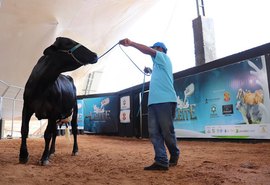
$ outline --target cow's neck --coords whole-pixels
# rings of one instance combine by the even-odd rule
[[[49,86],[53,84],[61,73],[61,71],[60,70],[55,68],[55,66],[53,66],[52,62],[49,62],[45,60],[39,61],[34,68],[28,81],[27,84],[32,89],[34,89],[39,91],[43,91],[47,89],[48,87]]]

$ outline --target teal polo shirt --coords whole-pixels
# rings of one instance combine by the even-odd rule
[[[153,64],[152,77],[151,75],[149,94],[148,101],[148,105],[160,103],[172,102],[176,102],[178,100],[177,99],[173,83],[172,65],[170,60],[168,56],[165,53],[157,51],[155,57],[152,57]]]

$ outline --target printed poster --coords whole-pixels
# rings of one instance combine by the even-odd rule
[[[84,129],[86,132],[97,133],[117,133],[118,131],[119,113],[118,102],[119,100],[117,96],[108,96],[104,97],[86,98],[84,100],[84,123],[85,121]]]
[[[177,105],[176,116],[174,122],[175,129],[177,137],[187,137],[210,138],[214,137],[221,138],[245,138],[270,139],[270,107],[269,90],[267,76],[266,62],[264,56],[260,56],[252,59],[243,61],[229,65],[182,78],[175,81],[175,88],[177,95]]]
[[[120,123],[130,123],[130,96],[124,96],[120,98],[120,113],[119,117],[120,119]]]

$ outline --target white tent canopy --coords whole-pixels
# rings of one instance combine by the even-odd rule
[[[152,44],[158,38],[163,39],[167,34],[170,22],[165,20],[173,21],[172,17],[176,12],[174,11],[177,1],[173,0],[168,3],[163,3],[169,1],[147,0],[128,0],[124,1],[114,0],[48,0],[44,1],[38,0],[2,0],[0,10],[0,30],[1,34],[0,43],[0,50],[1,60],[0,67],[1,71],[0,75],[0,79],[10,84],[23,87],[26,82],[33,67],[41,56],[44,49],[53,43],[56,37],[61,36],[69,37],[79,42],[100,55],[121,39],[129,36],[137,23],[147,14],[151,13],[156,6],[167,6],[162,8],[166,10],[171,9],[171,14],[165,14],[162,10],[157,14],[155,19],[149,19],[148,27],[137,27],[135,31],[139,34],[138,38],[142,36],[140,32],[151,35],[143,37],[148,37],[147,44]],[[89,74],[96,70],[97,82],[92,83],[92,87],[102,81],[100,76],[105,76],[104,71],[111,71],[117,69],[113,66],[117,66],[123,69],[123,65],[115,55],[124,55],[119,52],[119,47],[110,53],[96,64],[83,67],[70,73],[75,80],[79,94],[83,94]],[[126,83],[131,85],[137,84],[132,82],[132,77],[129,72],[130,82]],[[110,83],[106,78],[104,82]],[[145,66],[144,61],[140,65]],[[129,68],[133,68],[129,62]],[[115,76],[118,72],[110,76]],[[116,90],[113,87],[111,91]],[[164,37],[160,37],[163,33]],[[97,75],[98,73],[103,75]]]
[[[0,67],[0,80],[15,86],[24,87],[30,73],[33,67],[41,56],[44,49],[53,43],[56,37],[61,36],[69,37],[81,43],[93,51],[101,55],[121,39],[127,37],[150,46],[157,41],[164,41],[168,48],[168,53],[173,63],[175,73],[195,65],[192,24],[192,20],[197,17],[196,0],[78,0],[0,0],[0,54],[1,58]],[[217,56],[221,57],[263,44],[270,30],[267,25],[268,11],[268,0],[250,1],[241,0],[237,1],[231,0],[222,1],[204,0],[206,8],[206,15],[214,19],[216,38]],[[91,88],[88,92],[93,93],[114,92],[143,82],[143,77],[117,46],[112,51],[102,58],[97,64],[85,66],[75,71],[69,73],[74,78],[79,94],[84,94],[87,86],[91,81]],[[128,54],[141,69],[152,64],[150,58],[130,48],[124,48]]]

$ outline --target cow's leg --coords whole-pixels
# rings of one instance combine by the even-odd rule
[[[52,132],[52,140],[49,154],[49,158],[54,155],[55,151],[55,146],[57,134],[57,124],[55,123],[54,129],[52,126],[53,131]]]
[[[52,136],[52,127],[53,125],[51,120],[49,118],[48,123],[48,125],[47,126],[44,134],[45,146],[43,154],[41,159],[40,162],[41,165],[48,165],[49,163],[49,148]]]
[[[73,109],[73,114],[71,122],[72,130],[72,132],[74,140],[72,155],[74,156],[78,155],[78,151],[77,136],[78,131],[77,128],[77,115],[78,113],[77,100]]]
[[[251,105],[247,105],[246,108],[247,106],[246,111],[246,116],[249,124],[252,124],[251,109]]]
[[[29,122],[31,117],[33,113],[28,110],[25,105],[24,105],[22,113],[22,117],[21,134],[21,142],[19,158],[19,162],[23,164],[27,163],[29,158],[29,154],[27,148],[27,140],[29,129]]]

